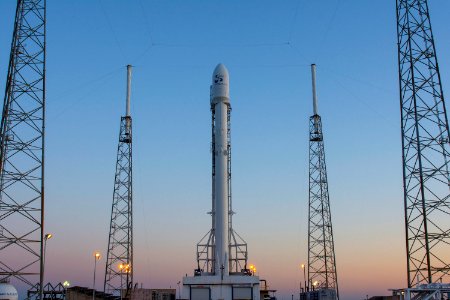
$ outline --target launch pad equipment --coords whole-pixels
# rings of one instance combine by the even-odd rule
[[[197,268],[194,272],[194,276],[184,277],[182,281],[183,285],[182,298],[193,300],[239,299],[246,300],[259,300],[260,296],[259,278],[247,267],[247,245],[237,233],[233,230],[232,223],[231,188],[231,152],[230,129],[230,114],[231,110],[229,94],[229,73],[223,64],[219,64],[214,70],[210,90],[210,101],[212,116],[212,208],[211,212],[212,220],[212,228],[197,246]]]
[[[237,233],[233,228],[232,218],[234,214],[232,207],[231,180],[231,108],[229,96],[229,81],[228,72],[223,64],[219,64],[214,71],[210,93],[212,140],[211,144],[212,160],[212,208],[210,213],[212,221],[211,229],[202,239],[197,245],[197,266],[196,273],[209,274],[216,274],[223,263],[224,272],[228,273],[239,273],[246,268],[247,262],[247,244]],[[221,252],[218,257],[223,257],[216,261],[216,250]],[[226,252],[228,259],[223,258]]]
[[[396,0],[398,44],[398,57],[400,92],[402,147],[405,221],[407,256],[407,276],[409,289],[418,285],[443,282],[450,283],[450,232],[449,147],[449,128],[434,40],[431,25],[427,0]]]
[[[117,156],[113,198],[111,216],[105,277],[104,284],[104,292],[112,294],[116,296],[123,293],[127,293],[132,286],[134,269],[133,266],[133,226],[132,203],[133,196],[132,191],[132,120],[130,112],[131,82],[131,76],[132,66],[128,64],[127,69],[126,115],[121,118]]]
[[[300,300],[333,300],[337,299],[336,291],[335,289],[331,289],[321,288],[323,289],[309,291],[300,293]]]
[[[321,119],[318,113],[316,89],[316,64],[311,65],[312,81],[313,103],[313,116],[310,117],[309,154],[309,188],[308,241],[308,282],[314,287],[315,291],[305,293],[306,299],[315,295],[323,295],[321,299],[339,299],[339,295],[334,244],[328,186],[324,144]]]
[[[4,101],[1,121],[0,136],[0,282],[10,281],[13,285],[22,284],[29,288],[40,282],[40,295],[42,295],[44,268],[43,260],[44,242],[44,161],[46,78],[46,0],[18,0],[17,4]]]

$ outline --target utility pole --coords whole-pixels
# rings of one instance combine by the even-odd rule
[[[321,118],[318,113],[316,89],[316,64],[311,65],[313,98],[313,116],[310,117],[309,154],[309,211],[308,218],[309,222],[308,227],[308,282],[312,283],[313,289],[334,289],[336,293],[336,299],[339,299],[336,265],[330,206],[323,136]]]
[[[427,0],[396,0],[399,76],[402,146],[405,222],[407,257],[407,274],[409,287],[425,283],[449,282],[450,262],[450,203],[448,162],[449,154],[449,128],[434,40],[430,20]]]
[[[30,288],[39,282],[39,294],[41,299],[43,294],[44,212],[44,148],[45,126],[45,75],[46,53],[46,0],[18,0],[17,4],[3,107],[0,130],[0,281],[7,281],[11,280],[19,284],[25,284]]]
[[[112,207],[109,236],[104,287],[104,291],[115,295],[122,294],[123,290],[127,291],[132,287],[134,270],[133,267],[133,242],[132,193],[132,120],[130,110],[131,86],[131,77],[132,65],[127,65],[127,81],[126,114],[121,118],[117,156],[114,189]],[[126,266],[126,279],[122,280],[123,269],[118,266]]]

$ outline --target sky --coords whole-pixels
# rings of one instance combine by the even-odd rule
[[[126,64],[134,65],[132,86],[135,280],[148,288],[175,288],[180,278],[194,271],[196,244],[210,228],[210,123],[209,87],[213,68],[223,62],[229,70],[232,113],[232,144],[234,229],[248,242],[249,260],[282,300],[298,297],[299,283],[303,278],[299,265],[307,261],[308,123],[312,111],[310,65],[316,62],[319,109],[323,124],[338,275],[341,300],[357,300],[376,295],[389,295],[388,289],[406,287],[406,266],[402,188],[400,118],[398,87],[395,1],[341,0],[231,1],[47,0],[46,231],[55,235],[47,244],[46,277],[49,282],[69,281],[74,285],[92,287],[94,261],[92,253],[97,250],[106,255],[120,117],[125,114]],[[430,0],[429,4],[444,92],[450,90],[450,29],[448,25],[450,1]],[[1,0],[0,5],[0,89],[5,85],[16,0]],[[104,257],[97,268],[97,289],[102,285],[105,266]]]

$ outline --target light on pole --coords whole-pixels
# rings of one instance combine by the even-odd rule
[[[94,271],[93,282],[93,286],[92,299],[95,300],[95,289],[96,273],[96,267],[97,261],[101,259],[101,255],[100,252],[97,251],[93,253],[94,258]]]
[[[42,280],[40,290],[40,300],[43,300],[44,285],[45,279],[45,264],[46,252],[46,248],[47,240],[51,239],[53,236],[53,235],[49,233],[44,236],[44,243],[43,260],[42,276]]]
[[[121,263],[119,266],[120,277],[120,281],[121,281],[119,290],[120,296],[120,300],[122,300],[122,275],[124,267],[123,263],[122,265]]]
[[[123,290],[123,273],[127,273],[127,275],[128,277],[128,273],[132,272],[131,271],[130,266],[129,264],[122,264],[122,263],[118,265],[119,270],[121,283],[120,286],[120,299],[122,300],[123,298],[122,292]]]
[[[255,276],[256,272],[256,268],[252,263],[249,267],[251,271],[253,276]]]
[[[314,290],[318,288],[320,284],[320,282],[316,280],[316,282],[315,280],[312,284],[314,288]]]
[[[303,269],[303,273],[305,288],[305,293],[307,288],[306,279],[306,275],[305,264],[301,264],[301,268]]]

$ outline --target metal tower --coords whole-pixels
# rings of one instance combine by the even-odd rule
[[[228,161],[227,165],[228,173],[227,179],[228,187],[228,215],[229,233],[228,237],[229,245],[229,270],[230,274],[234,272],[239,274],[243,269],[247,269],[247,259],[248,261],[247,247],[246,243],[233,228],[232,223],[232,217],[235,213],[232,209],[231,172],[231,122],[231,106],[228,102],[227,109],[227,149]],[[196,272],[210,273],[213,274],[215,269],[215,201],[214,197],[215,193],[215,172],[216,166],[214,153],[216,152],[215,141],[215,121],[216,117],[215,106],[211,103],[211,113],[212,117],[211,122],[212,133],[211,136],[212,140],[211,144],[212,162],[212,209],[209,213],[212,218],[212,228],[201,240],[197,245],[197,258],[198,268]]]
[[[408,279],[408,287],[423,283],[430,283],[442,281],[449,282],[450,260],[450,211],[448,162],[449,154],[449,129],[434,41],[431,26],[427,0],[396,0],[397,18],[398,50],[400,94],[403,171]]]
[[[329,197],[325,156],[321,118],[318,114],[315,78],[316,78],[316,66],[311,64],[314,115],[310,117],[309,160],[309,212],[308,217],[309,221],[308,230],[308,282],[316,289],[334,289],[336,292],[336,298],[339,299],[336,264]]]
[[[133,280],[133,246],[132,201],[132,120],[130,112],[131,76],[132,66],[127,65],[127,88],[126,115],[121,118],[114,187],[109,237],[104,286],[104,291],[116,295],[127,293],[132,286]]]
[[[44,149],[45,103],[46,0],[18,0],[16,11],[14,28],[2,115],[0,133],[0,281],[11,280],[30,288],[38,281],[42,287],[43,275],[44,183]]]

